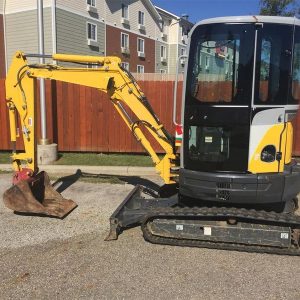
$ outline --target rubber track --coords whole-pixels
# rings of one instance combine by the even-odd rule
[[[249,252],[268,253],[273,254],[299,256],[300,254],[300,249],[294,245],[292,248],[284,248],[264,246],[240,244],[219,242],[215,242],[195,240],[185,239],[170,238],[153,235],[149,230],[147,226],[148,223],[157,218],[170,218],[174,219],[182,217],[193,220],[191,219],[205,217],[207,221],[210,216],[213,220],[217,217],[224,218],[222,217],[240,219],[252,221],[259,221],[262,223],[268,223],[274,225],[282,225],[287,227],[298,228],[300,229],[300,216],[292,215],[278,213],[234,208],[219,208],[215,207],[209,208],[200,208],[162,208],[151,211],[145,218],[141,226],[145,240],[155,244],[161,244],[177,246],[182,246],[207,248],[238,251]]]

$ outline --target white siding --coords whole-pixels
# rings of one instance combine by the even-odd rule
[[[37,9],[37,0],[6,0],[5,13],[7,14],[25,11],[36,9]],[[44,8],[47,7],[51,6],[51,0],[44,0],[43,3]]]

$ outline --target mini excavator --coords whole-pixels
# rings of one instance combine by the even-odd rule
[[[297,195],[300,190],[300,166],[292,159],[293,123],[297,112],[300,92],[300,22],[297,18],[257,16],[209,18],[197,23],[189,34],[188,61],[185,72],[182,107],[183,142],[178,155],[173,137],[165,130],[131,73],[121,67],[121,60],[116,57],[105,57],[56,54],[46,57],[57,61],[84,64],[94,63],[98,68],[65,67],[54,64],[29,64],[27,59],[36,54],[16,53],[6,79],[6,98],[10,120],[11,139],[13,147],[12,161],[15,172],[12,187],[5,192],[4,199],[6,206],[17,212],[43,214],[62,218],[77,206],[74,201],[64,199],[51,185],[46,172],[38,172],[36,161],[35,85],[37,77],[63,81],[93,87],[108,94],[111,102],[129,129],[150,155],[157,170],[165,184],[156,198],[146,196],[150,192],[146,187],[136,186],[110,217],[110,231],[106,240],[115,240],[124,228],[140,225],[145,239],[151,243],[292,255],[300,255],[300,217],[295,214],[297,207]],[[25,151],[16,151],[16,112],[20,119]],[[148,131],[161,146],[165,154],[161,159],[154,150],[143,131]]]

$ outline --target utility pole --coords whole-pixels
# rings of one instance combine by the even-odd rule
[[[49,144],[49,140],[47,138],[46,117],[46,111],[45,90],[45,81],[42,77],[40,80],[40,103],[41,125],[41,139],[39,140],[39,144],[44,145]],[[44,48],[44,31],[43,10],[43,0],[37,0],[38,16],[38,38],[39,36],[38,43],[39,52],[40,56],[39,61],[40,65],[45,63],[45,59],[44,57],[45,53]]]

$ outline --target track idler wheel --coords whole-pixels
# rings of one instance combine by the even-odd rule
[[[49,175],[43,171],[25,180],[19,181],[6,191],[3,196],[3,200],[6,207],[18,213],[30,214],[45,215],[55,217],[62,218],[72,211],[78,205],[72,200],[66,199],[53,188],[50,182]]]

